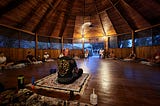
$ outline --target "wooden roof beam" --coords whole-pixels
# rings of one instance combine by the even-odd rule
[[[74,20],[74,25],[70,26],[71,28],[69,29],[71,29],[69,33],[66,34],[71,35],[72,35],[73,38],[73,36],[75,27],[76,17],[77,16],[72,16],[73,19],[74,17],[73,22]],[[70,37],[70,36],[69,35],[69,37]]]
[[[61,29],[60,30],[59,37],[63,37],[63,35],[67,22],[70,15],[70,12],[73,6],[73,4],[75,0],[71,0],[71,2],[70,0],[71,4],[68,3],[68,5],[66,9],[66,11],[67,9],[69,13],[68,14],[64,14],[64,16]]]
[[[29,21],[33,16],[38,8],[41,6],[44,1],[45,0],[39,0],[38,4],[32,9],[30,13],[25,16],[27,17],[24,17],[24,18],[21,22],[16,25],[15,26],[15,27],[23,29],[25,26],[28,21],[29,23]]]
[[[49,26],[51,27],[48,31],[48,36],[52,36],[53,33],[55,28],[58,21],[57,21]],[[58,20],[59,16],[60,18],[60,13],[59,12],[55,13],[57,14],[56,18],[54,17],[53,16],[53,20]]]
[[[132,31],[133,29],[126,19],[124,18],[126,17],[122,16],[122,14],[120,12],[112,2],[111,0],[108,0],[111,4],[113,7],[122,18],[128,26],[129,26]]]
[[[11,29],[15,30],[26,33],[33,35],[35,34],[29,31],[25,30],[24,30],[17,28],[7,25],[3,24],[0,24],[0,26],[1,26]]]
[[[27,0],[12,0],[5,6],[0,8],[0,16],[1,18],[4,14],[17,7],[22,3],[26,1]]]
[[[113,23],[113,22],[110,18],[106,10],[107,17],[108,16],[112,26],[113,26],[113,28],[116,34],[118,34],[118,33],[114,24]]]
[[[136,10],[137,13],[139,13],[150,25],[154,25],[154,24],[156,21],[159,20],[159,16],[157,20],[156,19],[152,20],[146,17],[144,14],[144,12],[139,11],[139,9],[138,10],[136,6],[134,6],[134,4],[132,5],[131,3],[130,6],[135,10]],[[151,0],[152,1],[152,5],[154,3],[154,6],[156,6],[158,10],[159,9],[158,5],[159,5],[159,0]],[[127,0],[123,0],[125,3],[129,4],[130,1]],[[148,2],[149,3],[149,1]],[[157,5],[157,6],[156,6]]]
[[[105,36],[107,36],[102,22],[102,17],[101,19],[100,13],[99,15],[98,13],[98,9],[96,3],[97,5],[96,0],[94,2],[94,3],[96,10],[97,13],[99,17],[100,22],[101,24],[102,30]]]
[[[56,2],[52,1],[51,5],[53,5],[53,6],[54,7],[50,6],[49,7],[46,11],[44,15],[42,17],[39,22],[33,30],[32,32],[39,32],[40,27],[44,25],[42,24],[44,24],[48,14],[53,11],[50,11],[53,9],[55,12],[57,7],[58,9],[58,5],[59,7],[60,5],[64,0],[59,0],[55,3]],[[54,5],[54,4],[55,4],[56,5]]]
[[[139,13],[140,12],[136,10],[138,9],[135,9],[131,6],[124,0],[120,0],[124,3],[125,3],[125,5],[129,6],[131,8],[135,11],[136,11],[136,13],[142,17],[144,21],[145,20],[149,25],[151,23],[147,20],[149,19],[146,19],[143,15]]]

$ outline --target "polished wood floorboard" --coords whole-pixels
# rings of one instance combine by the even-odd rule
[[[90,73],[91,76],[85,89],[83,95],[80,96],[79,101],[85,102],[89,103],[89,98],[93,88],[95,88],[95,92],[98,96],[98,106],[159,106],[160,104],[160,67],[156,67],[148,66],[137,63],[127,62],[123,62],[118,60],[100,59],[97,57],[92,57],[88,60],[87,60],[79,59],[81,60],[76,60],[79,68],[83,68],[84,72],[89,73]],[[4,70],[0,72],[0,82],[4,85],[6,90],[7,89],[17,87],[17,76],[20,75],[24,75],[25,79],[25,84],[31,83],[31,79],[33,75],[34,76],[36,80],[40,79],[50,74],[50,69],[52,68],[56,68],[56,60],[55,62],[45,63],[43,64],[31,65],[21,69],[8,70]]]

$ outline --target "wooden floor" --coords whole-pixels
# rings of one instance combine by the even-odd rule
[[[84,94],[80,96],[79,101],[85,102],[89,103],[89,98],[93,88],[95,88],[95,92],[98,96],[98,106],[159,106],[160,104],[160,67],[154,67],[143,65],[138,63],[124,62],[118,60],[114,60],[100,59],[97,57],[92,57],[88,60],[76,60],[79,68],[83,68],[84,72],[92,74],[85,89]],[[24,75],[25,79],[25,84],[31,83],[31,79],[33,75],[34,76],[36,80],[40,79],[50,74],[49,70],[52,68],[56,68],[56,61],[54,62],[47,63],[35,65],[31,65],[21,69],[9,70],[5,70],[0,72],[0,83],[2,83],[5,87],[5,89],[16,87],[17,87],[17,76],[20,75]]]

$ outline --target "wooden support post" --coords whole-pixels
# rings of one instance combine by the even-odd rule
[[[134,33],[135,35],[134,30],[132,30],[132,50],[135,54],[135,43],[134,42],[135,38]]]
[[[106,36],[104,40],[104,46],[107,52],[109,49],[108,42],[109,44],[108,39],[108,37]]]
[[[62,35],[61,40],[61,51],[63,51],[64,47],[64,40]]]
[[[84,38],[82,38],[82,44],[83,52],[85,51],[84,48],[85,50],[84,42],[85,44]]]
[[[18,31],[18,40],[19,42],[18,47],[21,48],[21,42],[22,36],[20,31]]]
[[[38,35],[36,31],[35,36],[35,57],[37,57],[38,53]]]

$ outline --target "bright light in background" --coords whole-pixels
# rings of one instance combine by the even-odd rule
[[[83,37],[82,40],[83,41],[86,39]]]

